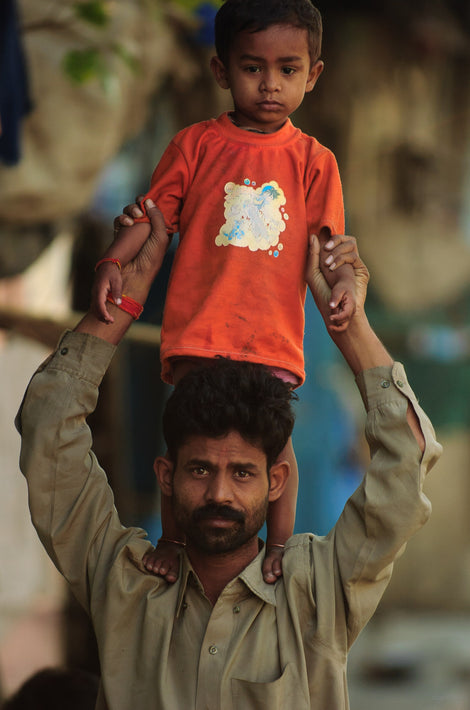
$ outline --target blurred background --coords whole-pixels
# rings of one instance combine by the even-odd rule
[[[395,358],[404,362],[411,382],[436,428],[445,453],[425,486],[434,508],[431,521],[409,544],[377,613],[351,652],[350,671],[351,709],[470,710],[470,5],[468,0],[361,0],[355,3],[317,0],[324,19],[324,74],[292,120],[335,152],[342,175],[348,232],[355,235],[372,277],[367,309],[372,323]],[[18,468],[19,439],[12,422],[29,378],[66,328],[74,325],[88,305],[94,265],[112,238],[112,218],[147,185],[154,167],[171,137],[184,126],[231,109],[229,94],[217,88],[207,65],[212,54],[212,23],[219,1],[181,0],[1,0],[0,5],[0,451],[2,478],[0,501],[0,698],[10,696],[30,674],[46,666],[65,666],[100,673],[94,640],[86,618],[70,596],[39,544],[29,519],[25,486]],[[92,418],[96,452],[109,474],[123,522],[144,526],[154,541],[159,535],[159,503],[152,470],[153,457],[161,451],[160,412],[167,390],[159,380],[159,328],[171,258],[170,251],[139,324],[134,325],[103,384],[99,408]],[[352,378],[328,338],[312,303],[307,302],[307,381],[299,391],[295,444],[301,478],[296,530],[326,534],[361,477],[369,456],[362,435],[364,415]]]

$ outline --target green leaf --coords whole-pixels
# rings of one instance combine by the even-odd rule
[[[110,19],[110,17],[106,8],[106,3],[102,0],[85,0],[78,3],[76,3],[74,8],[75,12],[79,18],[96,26],[103,27],[107,25]]]
[[[95,49],[88,49],[84,50],[71,50],[65,56],[63,62],[63,66],[66,73],[75,83],[82,84],[101,75],[103,70],[103,64],[101,55],[99,51]]]
[[[114,43],[112,46],[112,50],[127,66],[133,73],[137,73],[140,71],[141,67],[139,60],[120,43]]]
[[[214,6],[214,7],[218,7],[222,4],[222,0],[205,0],[203,3],[203,0],[172,0],[174,5],[178,5],[182,7],[188,11],[193,12],[200,6],[204,4],[210,4]]]

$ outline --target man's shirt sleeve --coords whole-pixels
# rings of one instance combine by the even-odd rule
[[[114,347],[94,336],[77,333],[66,333],[57,350],[39,369],[30,382],[17,417],[16,424],[22,438],[20,466],[28,482],[30,512],[33,523],[43,544],[54,563],[70,584],[74,593],[85,608],[89,610],[94,586],[100,583],[99,575],[105,576],[115,558],[131,539],[142,538],[142,555],[148,542],[144,541],[145,532],[134,529],[127,529],[122,526],[115,508],[113,494],[104,473],[91,450],[92,436],[85,419],[95,408],[100,384],[114,352]]]
[[[400,363],[395,363],[392,368],[380,367],[360,373],[357,383],[367,410],[366,436],[370,449],[371,461],[363,481],[351,497],[330,536],[334,546],[337,568],[346,610],[348,648],[372,615],[390,579],[394,562],[403,551],[406,543],[431,515],[431,504],[422,491],[425,476],[440,456],[441,446],[436,442],[433,427],[418,403],[407,381],[405,371]],[[419,421],[425,440],[425,449],[423,454],[407,422],[407,410],[410,403]]]

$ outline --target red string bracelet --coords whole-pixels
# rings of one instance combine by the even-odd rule
[[[121,272],[121,264],[119,260],[115,258],[109,257],[105,257],[103,258],[97,262],[94,268],[95,273],[101,264],[108,262],[115,264]]]
[[[143,310],[143,306],[133,299],[123,294],[121,298],[121,303],[117,304],[111,294],[108,293],[107,300],[115,305],[120,309],[131,315],[134,320],[137,320],[140,316]]]

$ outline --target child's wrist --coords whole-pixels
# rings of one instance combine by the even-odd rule
[[[122,269],[122,266],[120,262],[117,258],[111,257],[104,257],[97,262],[94,268],[95,272],[104,264],[113,264],[118,267],[119,271],[123,270]]]

